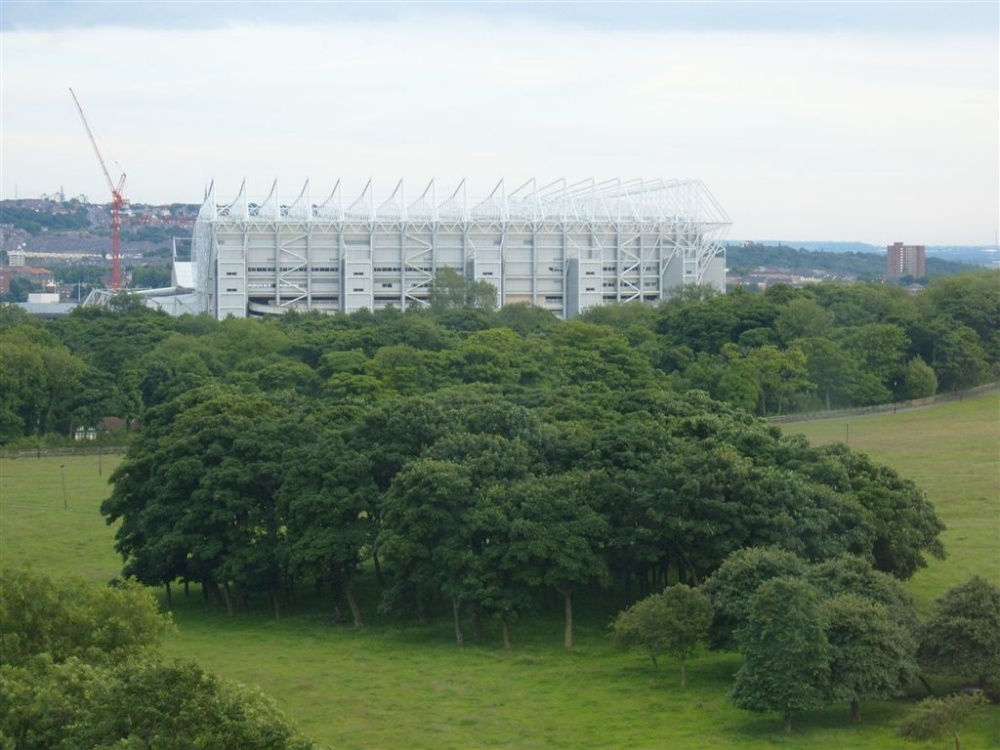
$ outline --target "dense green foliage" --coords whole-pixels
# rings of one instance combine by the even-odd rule
[[[197,660],[203,668],[263,687],[308,734],[334,747],[499,746],[575,747],[592,746],[762,748],[776,744],[792,747],[904,748],[909,744],[894,733],[911,700],[864,700],[865,722],[852,726],[841,702],[795,716],[795,735],[786,739],[775,736],[781,727],[775,718],[738,711],[724,700],[741,657],[731,653],[703,654],[689,663],[689,688],[678,691],[674,668],[653,672],[642,655],[615,652],[605,635],[610,609],[588,592],[579,597],[578,651],[561,653],[554,646],[561,626],[556,611],[533,612],[516,625],[516,649],[508,654],[498,649],[499,624],[484,618],[485,643],[449,649],[450,617],[436,618],[420,625],[375,612],[373,598],[378,589],[371,568],[366,565],[358,580],[358,593],[369,627],[358,630],[331,621],[307,585],[297,587],[296,598],[275,622],[261,599],[232,621],[222,609],[205,605],[196,585],[187,598],[175,586],[173,612],[180,631],[167,639],[170,655]],[[850,442],[920,480],[949,526],[943,536],[951,553],[946,561],[933,561],[904,585],[930,613],[929,601],[976,570],[994,581],[995,473],[981,470],[996,460],[996,394],[936,407],[851,420]],[[106,493],[98,481],[98,455],[67,458],[1,459],[5,554],[0,565],[32,564],[37,570],[78,570],[99,586],[117,571],[110,550],[115,529],[106,529],[93,512]],[[962,735],[971,748],[996,744],[995,708],[979,711],[963,726]],[[845,438],[842,419],[782,428],[816,434],[820,442]],[[58,478],[63,459],[70,485],[70,513],[63,512]],[[963,684],[943,675],[928,675],[934,689]],[[910,699],[924,694],[924,688],[913,683],[908,692]],[[105,473],[121,459],[104,456]]]
[[[55,581],[29,573],[4,569],[0,574],[0,747],[16,750],[51,750],[55,748],[153,748],[167,750],[186,748],[238,747],[253,750],[308,750],[313,744],[297,737],[271,702],[257,691],[217,679],[193,664],[165,664],[159,658],[155,649],[171,625],[169,619],[159,614],[150,593],[134,582],[121,582],[116,587],[95,590],[79,581]]]
[[[694,287],[658,307],[615,305],[594,308],[575,321],[560,321],[544,310],[516,304],[497,311],[491,291],[454,274],[435,278],[431,306],[423,311],[363,310],[348,316],[291,313],[273,321],[245,321],[166,316],[123,294],[110,310],[80,309],[65,318],[42,323],[10,306],[0,309],[0,445],[34,440],[38,436],[69,435],[77,426],[93,427],[104,417],[135,418],[184,391],[211,381],[311,397],[323,404],[369,406],[402,396],[413,396],[464,383],[488,383],[523,404],[535,403],[566,387],[619,391],[626,386],[681,393],[696,390],[760,416],[818,409],[869,405],[967,388],[996,378],[1000,361],[1000,335],[995,324],[1000,317],[996,272],[982,271],[934,281],[917,298],[894,286],[823,284],[803,289],[777,286],[758,296],[740,288],[722,296]]]
[[[735,551],[754,545],[774,545],[807,560],[820,561],[851,553],[902,579],[944,552],[938,538],[943,527],[926,498],[912,483],[841,446],[815,449],[750,416],[693,393],[683,397],[659,390],[632,390],[610,377],[622,391],[591,389],[587,397],[568,385],[553,392],[509,395],[485,384],[451,386],[426,394],[326,409],[287,390],[267,393],[254,389],[252,380],[196,387],[146,412],[144,426],[113,475],[114,489],[102,508],[109,521],[120,521],[116,546],[126,560],[125,572],[153,585],[181,579],[202,583],[233,611],[237,601],[262,596],[274,606],[307,581],[346,596],[356,623],[362,618],[350,595],[356,571],[369,559],[383,582],[383,608],[423,618],[444,602],[450,603],[461,642],[460,611],[509,623],[554,592],[563,600],[566,617],[565,644],[572,645],[573,592],[601,588],[644,593],[670,579],[697,584]]]
[[[1000,679],[1000,589],[982,577],[974,576],[968,581],[949,590],[934,603],[934,613],[923,626],[919,655],[922,664],[932,672],[976,678],[981,691],[992,686],[995,690]]]
[[[636,646],[646,651],[656,667],[657,656],[664,653],[679,660],[681,665],[680,687],[686,687],[686,676],[685,663],[707,639],[713,616],[712,603],[701,590],[681,584],[676,584],[659,593],[644,598],[619,614],[612,623],[612,634],[617,645],[624,648]]]
[[[903,694],[916,677],[917,621],[912,601],[895,579],[878,571],[862,558],[846,556],[809,564],[783,550],[746,548],[731,554],[704,586],[714,608],[713,641],[717,647],[729,648],[735,645],[744,655],[744,665],[738,675],[732,698],[737,707],[783,713],[789,730],[792,713],[828,703],[850,701],[854,721],[860,721],[860,701],[890,698]]]
[[[75,580],[54,581],[44,577],[23,571],[1,570],[0,575],[0,664],[21,666],[42,655],[57,663],[75,657],[89,661],[113,661],[136,655],[155,646],[170,627],[168,620],[157,613],[154,603],[145,588],[132,581],[125,581],[116,586],[95,590]]]
[[[917,740],[927,740],[950,734],[954,741],[955,750],[962,750],[960,729],[974,711],[985,703],[980,695],[960,694],[943,698],[929,697],[918,703],[916,709],[900,726],[900,733],[905,737]]]

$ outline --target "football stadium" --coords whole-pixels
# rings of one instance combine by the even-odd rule
[[[233,199],[220,202],[213,183],[208,189],[193,232],[191,256],[195,309],[221,318],[280,314],[292,309],[348,312],[391,306],[402,309],[428,305],[430,284],[439,270],[450,267],[472,281],[493,284],[498,304],[531,303],[567,319],[602,303],[639,301],[657,304],[685,285],[701,284],[725,291],[725,250],[720,243],[731,222],[706,187],[697,180],[614,180],[571,183],[561,180],[539,187],[533,179],[510,191],[502,179],[485,198],[469,198],[466,181],[439,196],[434,180],[410,197],[401,180],[387,197],[377,196],[370,180],[358,197],[344,195],[339,181],[323,200],[314,201],[308,182],[289,202],[282,199],[276,181],[264,200],[251,200],[245,181]]]

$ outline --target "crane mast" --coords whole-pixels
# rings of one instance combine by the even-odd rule
[[[113,182],[88,121],[74,92],[70,87],[70,92],[100,165],[107,185],[112,195],[111,207],[112,211],[112,269],[111,290],[116,291],[121,289],[122,284],[120,238],[121,218],[121,210],[125,203],[123,194],[126,176],[123,172],[117,182]]]

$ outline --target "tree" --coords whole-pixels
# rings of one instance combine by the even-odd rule
[[[951,733],[955,743],[955,750],[963,750],[959,731],[962,725],[977,708],[985,702],[981,695],[956,695],[945,698],[927,698],[918,703],[913,713],[900,725],[900,734],[905,737],[917,740],[933,739]]]
[[[123,581],[114,587],[91,589],[81,581],[70,579],[57,581],[26,571],[3,569],[0,573],[0,664],[18,666],[44,654],[52,661],[60,662],[75,656],[92,660],[98,656],[112,660],[133,656],[158,645],[161,637],[171,629],[170,620],[159,613],[155,602],[147,590],[133,581]]]
[[[881,385],[893,391],[901,375],[905,360],[905,355],[910,343],[905,331],[901,326],[887,323],[870,323],[861,326],[848,334],[846,348],[858,358],[862,370],[874,376]]]
[[[486,281],[471,281],[454,268],[442,267],[436,273],[429,286],[429,298],[432,311],[439,314],[467,306],[487,312],[495,311],[497,304],[497,291],[495,286]]]
[[[257,691],[220,680],[192,664],[160,662],[156,650],[160,639],[171,627],[169,618],[160,614],[150,592],[133,581],[123,581],[112,587],[94,589],[78,580],[54,580],[25,571],[0,570],[0,747],[22,750],[50,750],[54,748],[100,748],[181,750],[194,747],[237,747],[252,750],[310,750],[314,745],[296,734],[270,700]]]
[[[278,593],[282,583],[286,538],[285,519],[276,499],[284,477],[283,452],[304,437],[293,409],[254,393],[244,394],[217,387],[207,387],[178,398],[149,413],[140,440],[133,444],[111,478],[114,485],[111,496],[100,508],[110,523],[123,520],[116,534],[116,548],[126,561],[126,571],[142,577],[143,582],[168,584],[178,576],[203,582],[210,588],[218,588],[231,614],[234,610],[233,586],[239,595],[266,592],[278,617],[280,610]]]
[[[776,578],[762,584],[751,601],[746,625],[736,635],[745,660],[737,673],[731,700],[737,707],[758,712],[772,711],[780,713],[784,718],[786,734],[791,732],[793,713],[822,706],[827,699],[830,683],[830,648],[824,629],[824,620],[817,593],[806,581],[787,578]]]
[[[917,672],[915,639],[910,631],[892,619],[886,606],[856,594],[846,593],[824,602],[823,609],[827,621],[826,634],[831,649],[830,672],[830,696],[833,701],[850,700],[853,721],[860,722],[860,701],[870,699],[887,699],[903,694],[916,676]]]
[[[701,591],[682,584],[676,584],[657,594],[651,595],[619,614],[612,624],[614,638],[619,647],[639,646],[647,652],[656,668],[658,654],[665,653],[678,659],[681,665],[680,687],[684,688],[686,684],[686,662],[707,639],[708,629],[712,619],[712,604]]]
[[[951,589],[935,601],[933,613],[922,629],[919,656],[921,664],[932,671],[953,676],[975,677],[978,681],[980,689],[985,690],[990,681],[1000,678],[1000,588],[980,576],[973,576],[970,580]]]
[[[919,569],[927,565],[925,553],[942,560],[946,554],[939,535],[945,528],[924,493],[911,481],[903,479],[891,468],[877,464],[865,454],[853,452],[841,443],[815,449],[811,460],[804,461],[802,468],[807,474],[839,493],[850,495],[863,510],[867,537],[865,555],[871,557],[876,568],[902,580],[909,578]]]
[[[934,370],[918,356],[909,360],[903,372],[903,384],[904,394],[907,399],[919,399],[934,396],[937,391],[938,381]]]
[[[565,616],[564,645],[570,649],[573,644],[573,594],[576,587],[592,582],[605,582],[608,577],[606,560],[601,547],[609,532],[607,521],[597,510],[596,484],[599,474],[574,470],[565,473],[523,480],[511,486],[514,504],[508,560],[515,578],[532,586],[551,586],[563,595]]]
[[[825,339],[826,335],[833,324],[834,315],[819,305],[815,300],[807,298],[795,298],[784,305],[775,320],[774,326],[783,343],[787,346],[796,340],[806,338]]]
[[[257,690],[221,680],[192,664],[164,664],[154,660],[131,659],[112,664],[87,663],[74,657],[60,664],[43,659],[24,667],[0,666],[0,743],[6,740],[19,750],[50,750],[58,747],[181,750],[196,747],[236,747],[248,750],[310,750],[314,745],[296,733],[271,701]]]
[[[353,451],[346,450],[338,432],[313,422],[306,428],[316,432],[316,439],[291,450],[285,464],[287,470],[279,493],[280,503],[286,510],[288,562],[292,574],[298,578],[332,586],[335,612],[340,611],[336,603],[341,595],[345,596],[355,627],[363,626],[363,616],[355,595],[355,580],[362,561],[363,552],[373,536],[368,519],[368,495],[365,491],[368,481],[365,475],[366,463]]]
[[[459,616],[461,604],[468,598],[462,584],[473,572],[475,561],[469,538],[470,527],[465,518],[473,503],[473,485],[467,468],[454,462],[423,458],[409,463],[394,478],[390,489],[383,499],[381,528],[378,543],[380,557],[392,571],[392,587],[384,593],[388,603],[403,602],[421,610],[440,591],[451,598],[456,641],[459,645],[464,642]]]
[[[951,324],[946,326],[936,340],[932,365],[943,390],[948,391],[959,390],[977,385],[983,382],[989,377],[990,367],[975,331],[968,326]]]
[[[765,416],[771,411],[780,415],[787,400],[798,391],[806,390],[809,384],[806,378],[806,359],[801,349],[793,347],[783,351],[771,344],[751,350],[747,357],[748,363],[758,388],[758,415]]]
[[[861,373],[856,355],[848,351],[837,342],[827,338],[806,338],[798,342],[806,356],[807,376],[810,382],[816,386],[828,411],[833,405],[849,405],[853,403],[868,404],[873,396],[877,401],[889,398],[889,391],[873,380],[872,376]],[[869,378],[868,387],[859,388]]]
[[[714,612],[711,630],[711,646],[716,649],[730,649],[737,646],[736,633],[745,626],[749,615],[751,601],[762,584],[776,578],[794,578],[802,576],[806,569],[806,563],[794,553],[776,548],[752,548],[734,551],[705,583],[704,590],[711,602]]]

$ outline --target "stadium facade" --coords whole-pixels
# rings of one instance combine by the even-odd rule
[[[401,180],[388,198],[377,200],[371,180],[357,199],[345,200],[339,181],[325,201],[313,203],[308,182],[292,202],[282,202],[275,182],[267,198],[258,203],[248,200],[246,182],[231,203],[218,203],[213,185],[208,190],[193,232],[191,257],[197,308],[218,318],[279,314],[291,309],[350,312],[392,306],[402,309],[427,305],[430,283],[439,269],[451,267],[471,280],[493,284],[499,304],[530,302],[567,319],[602,303],[639,301],[655,304],[683,285],[706,284],[725,291],[725,252],[720,242],[731,222],[707,189],[699,181],[588,181],[571,185],[562,180],[539,188],[533,179],[509,193],[502,180],[484,200],[469,200],[465,181],[440,202],[433,181],[411,202]]]

